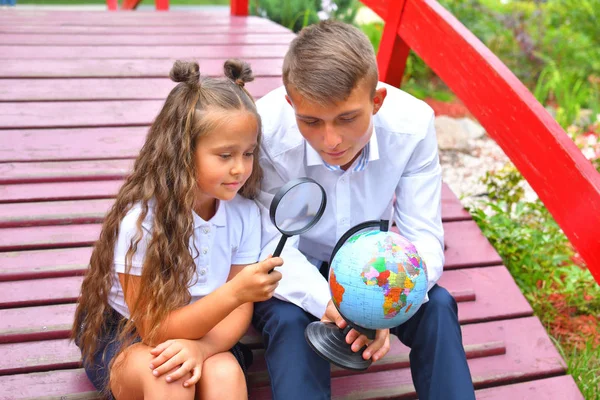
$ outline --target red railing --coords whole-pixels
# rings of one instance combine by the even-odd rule
[[[139,4],[142,0],[122,0],[121,10],[132,10],[136,9]],[[169,0],[155,0],[155,4],[156,10],[161,11],[167,11],[169,8]],[[118,4],[118,0],[106,0],[108,10],[112,11],[116,11],[119,9]]]
[[[461,100],[503,150],[536,192],[586,263],[596,281],[600,284],[600,175],[558,124],[510,70],[478,39],[451,14],[434,0],[361,0],[386,22],[378,54],[381,80],[394,85],[400,85],[409,48],[418,54]],[[247,15],[247,0],[231,0],[232,15]]]

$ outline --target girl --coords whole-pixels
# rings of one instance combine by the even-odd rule
[[[198,64],[176,61],[170,74],[172,80],[179,83],[169,94],[163,107],[150,129],[131,174],[118,193],[115,203],[107,215],[91,258],[89,270],[83,282],[72,334],[82,352],[86,372],[93,384],[109,398],[126,399],[211,399],[224,396],[218,388],[225,388],[229,398],[247,398],[244,373],[252,353],[238,342],[249,326],[254,302],[268,300],[272,295],[282,274],[271,269],[284,263],[278,257],[257,263],[260,251],[260,220],[258,206],[251,200],[257,194],[261,173],[258,162],[261,126],[254,102],[243,85],[253,79],[249,65],[237,60],[228,60],[224,66],[227,79],[200,78]]]

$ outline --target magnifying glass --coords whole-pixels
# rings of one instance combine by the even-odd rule
[[[272,222],[282,234],[282,236],[272,257],[278,257],[281,253],[286,242],[289,237],[303,233],[307,231],[311,228],[319,221],[323,214],[326,206],[326,196],[324,188],[311,178],[304,177],[289,182],[281,187],[273,199],[270,206],[270,218]]]

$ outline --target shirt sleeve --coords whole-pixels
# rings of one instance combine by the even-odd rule
[[[259,208],[254,202],[251,202],[248,212],[246,213],[247,217],[244,221],[244,227],[241,240],[237,251],[232,260],[232,264],[239,265],[256,263],[259,259],[261,248],[261,220]]]
[[[134,206],[121,221],[117,240],[115,244],[114,255],[114,268],[117,273],[126,273],[141,276],[143,265],[148,243],[150,239],[150,234],[144,227],[140,227],[142,236],[132,257],[132,265],[130,271],[126,272],[126,256],[128,251],[134,242],[135,237],[138,233],[137,222],[139,216],[141,212],[140,206]]]
[[[428,290],[434,286],[442,275],[444,260],[444,235],[441,214],[441,190],[442,184],[437,142],[433,116],[430,121],[426,135],[417,144],[396,189],[396,200],[394,206],[394,218],[400,233],[414,244],[426,266],[428,277]]]
[[[282,252],[281,256],[285,264],[277,269],[282,273],[282,278],[275,292],[275,297],[296,305],[318,318],[323,316],[327,305],[331,298],[328,282],[319,271],[298,249],[298,237],[294,236],[288,239]],[[265,153],[261,150],[260,162],[263,172],[261,191],[258,197],[258,203],[260,210],[262,226],[261,231],[261,260],[273,253],[282,235],[270,220],[269,210],[272,199],[277,192],[287,181],[276,170],[272,162]]]

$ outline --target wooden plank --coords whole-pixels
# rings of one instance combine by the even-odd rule
[[[565,371],[564,363],[536,316],[520,319],[500,321],[490,323],[470,325],[463,327],[463,340],[467,343],[467,334],[477,337],[484,337],[488,340],[502,340],[506,345],[506,354],[488,357],[471,359],[468,361],[474,383],[477,388],[541,378],[561,374]],[[377,372],[362,376],[362,380],[353,375],[334,378],[332,382],[332,399],[416,399],[409,368],[395,370]],[[270,387],[264,386],[251,389],[250,396],[254,399],[271,399]]]
[[[73,318],[74,304],[66,304],[39,306],[35,305],[57,302],[73,301],[78,293],[80,277],[67,277],[13,282],[0,282],[2,303],[5,307],[19,304],[32,305],[31,307],[0,310],[0,343],[49,339],[54,338],[65,338]],[[460,295],[463,301],[458,302],[459,316],[461,323],[471,323],[531,315],[531,308],[504,267],[491,267],[469,270],[467,275],[464,271],[447,271],[442,277],[440,284],[456,295]],[[64,287],[67,291],[54,291],[47,289],[47,284]],[[25,291],[19,289],[25,287],[35,287],[37,291]],[[55,315],[53,319],[46,320],[45,314]],[[51,321],[52,327],[45,327]]]
[[[0,45],[0,59],[26,59],[30,60],[41,59],[127,59],[135,58],[144,59],[152,58],[157,59],[164,59],[181,58],[185,59],[196,58],[248,58],[252,57],[259,58],[282,58],[287,51],[288,45],[274,44],[272,45],[229,45],[151,46],[80,46],[74,47],[52,46],[30,46]]]
[[[108,126],[114,127],[125,126],[149,126],[164,105],[164,100],[122,100],[118,101],[34,102],[24,102],[12,103],[0,102],[0,129],[20,128],[18,129],[35,128],[91,127]]]
[[[176,83],[167,78],[100,78],[78,79],[59,79],[0,79],[0,101],[4,102],[41,101],[53,101],[128,100],[147,100],[151,99],[164,101]],[[281,78],[260,78],[247,84],[249,91],[255,97],[261,97],[282,85]]]
[[[8,355],[0,360],[0,376],[5,375],[77,368],[81,367],[81,353],[75,344],[68,339],[53,340],[6,344],[0,344],[0,353]],[[405,368],[409,366],[409,348],[400,343],[397,337],[391,336],[391,351],[379,362],[372,365],[367,372],[373,372],[398,368]],[[489,342],[465,343],[465,349],[468,358],[488,357],[507,353],[505,345],[501,340],[496,342]],[[254,386],[261,386],[269,383],[264,356],[264,350],[257,348],[254,352],[254,362],[249,372],[249,385]],[[357,373],[332,366],[332,376],[343,376]],[[478,340],[482,338],[472,338]]]
[[[5,204],[0,210],[0,228],[32,226],[74,224],[101,223],[106,213],[114,203],[114,199],[97,199],[99,200],[67,201],[36,203],[19,203]]]
[[[483,235],[477,224],[473,221],[458,221],[444,224],[445,238],[445,268],[448,269],[488,265],[497,265],[502,264],[502,259]]]
[[[0,33],[64,34],[65,35],[71,34],[102,35],[130,35],[134,34],[139,35],[157,34],[164,35],[179,35],[184,34],[191,35],[234,34],[246,34],[250,32],[253,34],[287,34],[292,31],[280,25],[274,23],[252,26],[251,29],[243,25],[198,25],[157,27],[139,26],[132,25],[128,26],[122,26],[117,30],[111,26],[91,26],[75,25],[71,24],[67,25],[63,24],[54,26],[50,25],[33,25],[29,24],[9,25],[0,25]]]
[[[4,393],[0,395],[0,400],[63,399],[92,400],[100,400],[104,398],[97,392],[89,381],[83,369],[76,370],[54,371],[30,374],[14,375],[4,376],[0,377],[0,387],[2,387]]]
[[[99,235],[101,224],[78,224],[76,225],[68,225],[29,227],[5,228],[0,231],[0,251],[32,250],[59,247],[79,247],[93,244]],[[489,243],[483,236],[473,221],[461,221],[444,223],[444,229],[452,233],[460,227],[470,231],[470,242],[462,242],[456,237],[448,237],[446,255],[451,262],[447,261],[445,268],[450,269],[455,269],[459,267],[469,267],[491,265],[499,265],[501,261]]]
[[[14,202],[56,201],[80,200],[91,199],[114,198],[119,189],[124,182],[121,180],[114,180],[110,181],[91,181],[69,182],[43,183],[0,185],[0,204]]]
[[[35,64],[28,60],[13,59],[9,62],[0,63],[0,78],[64,78],[143,77],[150,78],[167,77],[177,57],[169,59],[133,59],[129,58],[115,59],[79,59],[75,60],[53,59],[39,59]],[[266,76],[279,77],[281,73],[283,58],[277,58],[265,59],[249,57],[243,59],[252,65],[253,72],[256,77]],[[200,64],[202,73],[208,76],[222,76],[223,64],[226,58],[214,59],[196,58]],[[193,59],[189,55],[183,59]]]
[[[443,183],[442,186],[442,212],[444,221],[448,222],[453,221],[470,220],[471,216],[469,212],[463,206],[460,201],[447,184]]]
[[[82,247],[80,248],[57,249],[19,252],[8,252],[0,253],[0,282],[13,281],[28,279],[32,279],[55,278],[65,276],[73,276],[82,275],[87,269],[88,264],[92,251],[92,247]]]
[[[181,26],[213,26],[244,27],[250,30],[255,26],[261,26],[275,24],[267,19],[253,16],[245,17],[232,17],[226,14],[202,13],[171,12],[167,13],[159,13],[155,15],[145,15],[141,13],[113,13],[94,13],[87,15],[78,15],[72,12],[68,15],[62,16],[50,11],[47,18],[34,15],[27,16],[18,14],[6,15],[0,15],[0,24],[9,26],[23,24],[27,25],[36,24],[46,26],[108,26],[116,28],[122,26],[168,27]]]
[[[561,127],[510,70],[471,32],[448,11],[435,0],[407,1],[402,17],[402,22],[397,33],[415,53],[419,55],[463,102],[515,165],[538,195],[581,256],[594,277],[600,284],[600,186],[600,175]],[[364,0],[364,4],[370,7],[381,4],[380,0]],[[440,49],[454,49],[451,51],[440,51]]]
[[[0,163],[0,184],[54,182],[86,181],[123,179],[131,170],[133,163],[133,159],[123,159],[121,160],[104,160],[69,161],[51,162],[5,163]]]
[[[224,45],[289,44],[296,36],[291,32],[286,34],[279,32],[275,34],[259,34],[253,33],[232,34],[228,33],[195,35],[191,34],[179,34],[163,35],[153,32],[142,35],[123,34],[117,35],[93,35],[83,34],[71,35],[48,33],[43,35],[26,33],[7,33],[0,35],[0,44],[5,45],[79,46],[102,45],[118,46],[129,45],[135,46],[200,45]]]
[[[10,308],[71,303],[76,302],[80,292],[81,284],[83,280],[83,276],[70,276],[63,277],[40,279],[36,279],[0,282],[0,308]],[[476,291],[467,285],[463,285],[451,277],[448,277],[444,282],[449,285],[449,289],[457,302],[472,302],[476,300]],[[82,263],[86,261],[81,260]]]
[[[17,203],[5,204],[0,210],[0,228],[32,226],[73,224],[96,223],[101,223],[106,212],[114,201],[110,199],[95,199],[93,200],[62,201]],[[445,193],[450,199],[442,203],[442,214],[444,222],[455,221],[464,215],[461,213],[455,214],[457,207],[454,206],[454,201],[459,201],[450,197],[452,193]]]
[[[554,399],[585,400],[571,375],[563,375],[550,378],[542,379],[521,383],[485,389],[477,390],[476,395],[477,399],[482,400],[504,400],[508,399],[515,400],[546,399]]]

